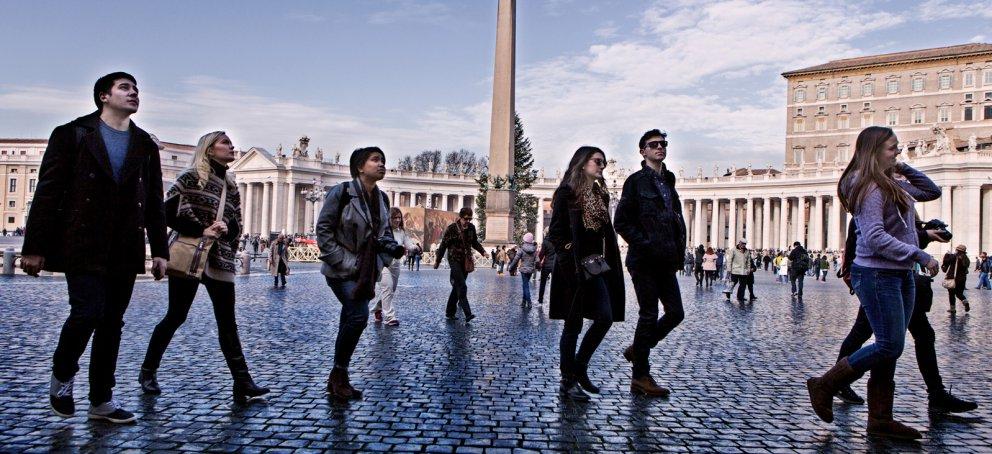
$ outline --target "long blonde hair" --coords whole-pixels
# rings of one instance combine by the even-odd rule
[[[209,178],[211,172],[210,161],[210,157],[208,154],[209,149],[214,146],[221,136],[227,135],[225,131],[215,131],[203,135],[199,140],[194,151],[194,155],[189,168],[196,171],[198,178],[198,185],[200,189],[204,188]],[[236,185],[231,174],[227,174],[227,183],[230,185]]]

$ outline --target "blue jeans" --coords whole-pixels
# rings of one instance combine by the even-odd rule
[[[989,273],[985,272],[980,272],[979,277],[979,284],[977,288],[982,289],[982,288],[987,289],[992,289],[992,284],[990,284]]]
[[[851,270],[852,283],[875,337],[875,342],[859,349],[848,357],[849,364],[855,370],[861,373],[871,370],[881,370],[884,377],[894,373],[896,360],[900,357],[904,347],[906,331],[911,318],[915,302],[915,281],[912,270],[896,270],[864,267],[854,264]]]
[[[357,300],[352,298],[354,290],[358,285],[357,281],[342,279],[333,279],[325,276],[326,281],[329,286],[342,305],[338,332],[335,344],[334,359],[334,366],[340,368],[347,369],[360,338],[368,322],[369,299]]]
[[[521,272],[522,286],[522,290],[523,300],[527,302],[531,302],[531,294],[530,283],[533,273],[527,273]]]

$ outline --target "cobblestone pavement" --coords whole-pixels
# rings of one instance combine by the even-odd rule
[[[746,307],[724,301],[717,290],[698,290],[688,278],[681,278],[687,318],[652,354],[654,376],[674,391],[668,400],[651,400],[629,395],[630,368],[619,353],[633,336],[637,306],[628,282],[627,322],[616,323],[591,363],[591,375],[604,392],[586,405],[562,402],[557,395],[559,321],[548,320],[545,307],[519,308],[519,277],[498,277],[487,268],[469,278],[470,297],[478,318],[470,324],[446,321],[442,314],[448,291],[446,271],[403,272],[398,293],[400,328],[368,325],[352,365],[353,381],[367,396],[346,406],[329,402],[323,392],[340,308],[314,267],[297,266],[286,289],[274,290],[265,274],[238,278],[238,316],[243,344],[257,383],[274,389],[268,400],[241,406],[232,404],[230,379],[216,340],[216,328],[206,292],[201,290],[190,316],[169,348],[159,374],[164,393],[157,397],[142,396],[135,379],[153,326],[166,311],[166,284],[140,280],[126,318],[115,397],[140,417],[136,425],[116,426],[85,420],[87,354],[76,387],[77,417],[60,419],[46,406],[50,359],[67,308],[64,279],[16,277],[0,281],[0,450],[191,450],[254,451],[327,450],[473,452],[576,450],[629,452],[633,451],[756,452],[900,450],[990,452],[992,443],[989,353],[992,292],[969,289],[973,311],[949,318],[944,290],[938,288],[932,316],[942,374],[955,394],[979,400],[980,410],[959,417],[928,414],[925,389],[913,359],[911,339],[897,371],[896,417],[927,432],[922,444],[895,443],[865,437],[866,407],[836,404],[836,423],[820,423],[809,408],[803,380],[828,368],[857,311],[856,303],[839,281],[807,282],[805,302],[791,303],[788,288],[762,272],[755,287],[760,299]],[[864,379],[855,386],[864,395]]]

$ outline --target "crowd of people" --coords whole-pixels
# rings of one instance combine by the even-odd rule
[[[831,252],[809,252],[797,241],[789,251],[751,251],[745,238],[726,251],[700,245],[687,252],[687,231],[674,175],[666,166],[668,135],[656,129],[645,132],[637,142],[642,168],[627,178],[613,214],[603,174],[608,162],[604,150],[586,145],[576,149],[552,198],[552,217],[541,247],[528,232],[516,248],[483,249],[468,206],[444,231],[436,252],[435,270],[446,257],[451,287],[444,316],[457,321],[460,308],[465,324],[474,320],[466,281],[475,269],[474,251],[521,275],[523,307],[531,306],[531,282],[540,271],[539,305],[550,279],[548,317],[564,322],[559,341],[561,399],[587,401],[600,392],[590,362],[613,325],[624,321],[626,310],[624,267],[629,275],[638,307],[635,333],[617,359],[631,362],[630,392],[651,397],[665,397],[672,393],[651,375],[650,354],[685,318],[677,273],[694,276],[698,288],[728,279],[727,300],[736,286],[738,301],[755,301],[754,274],[759,270],[789,277],[795,298],[802,298],[804,278],[824,279],[832,266],[860,300],[860,311],[832,369],[807,381],[811,408],[820,419],[831,423],[834,396],[853,403],[863,402],[850,385],[867,372],[868,433],[888,437],[920,439],[920,432],[893,419],[894,371],[909,329],[916,340],[917,356],[932,410],[969,411],[977,405],[951,395],[944,387],[937,368],[933,331],[925,316],[932,302],[931,279],[943,269],[952,311],[957,300],[968,310],[964,277],[972,267],[963,244],[939,262],[922,249],[930,241],[948,242],[949,232],[920,223],[913,204],[940,198],[940,188],[921,172],[897,160],[900,150],[892,129],[870,126],[858,136],[854,156],[837,185],[841,203],[853,216],[842,261]],[[231,374],[233,400],[241,403],[270,393],[253,381],[239,337],[235,314],[235,253],[250,247],[255,253],[269,249],[268,267],[277,286],[285,287],[289,266],[286,250],[300,238],[280,235],[273,240],[243,235],[241,199],[227,166],[235,159],[234,144],[224,131],[210,132],[199,139],[191,165],[163,196],[158,144],[129,118],[139,109],[137,81],[125,72],[100,77],[92,92],[98,111],[56,128],[43,159],[21,260],[24,271],[36,277],[41,269],[66,273],[70,311],[55,348],[49,394],[52,411],[65,418],[74,414],[73,387],[80,357],[92,338],[88,418],[126,424],[136,418],[112,399],[121,328],[137,274],[145,273],[145,236],[150,246],[154,279],[168,278],[168,310],[154,329],[137,380],[144,393],[162,394],[157,375],[169,343],[185,320],[201,283],[211,297],[220,345]],[[377,185],[386,175],[386,152],[375,146],[356,149],[348,160],[352,179],[330,187],[316,221],[315,235],[324,280],[341,307],[326,391],[337,402],[363,398],[363,392],[351,383],[349,367],[370,317],[391,327],[400,325],[396,297],[404,255],[408,269],[419,266],[420,247],[405,230],[403,217]],[[983,251],[976,269],[981,273],[979,288],[988,288],[989,260]],[[618,239],[630,246],[623,258]]]

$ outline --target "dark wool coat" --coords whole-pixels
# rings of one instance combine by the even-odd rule
[[[45,259],[44,269],[48,271],[103,274],[120,272],[144,274],[145,270],[145,246],[146,230],[152,256],[168,259],[168,253],[159,148],[147,133],[132,122],[130,140],[120,182],[115,181],[107,151],[99,131],[99,111],[58,127],[52,133],[40,167],[38,180],[28,220],[22,255],[42,255]]]
[[[579,304],[584,318],[592,319],[588,308],[594,304],[586,299],[593,293],[584,290],[585,284],[581,278],[577,266],[578,260],[585,256],[582,245],[575,245],[572,239],[583,229],[582,214],[570,188],[562,184],[555,192],[552,203],[552,216],[546,239],[552,243],[557,253],[551,283],[549,318],[562,320],[567,318],[573,303]],[[625,293],[621,259],[615,231],[611,221],[603,225],[606,232],[604,256],[611,270],[605,273],[604,277],[610,297],[613,322],[623,321],[625,314]]]
[[[675,186],[675,175],[664,167],[660,176],[661,182],[667,189],[670,196],[670,206],[666,206],[656,180],[659,176],[652,169],[642,162],[642,169],[627,178],[624,184],[621,197],[616,209],[614,217],[617,232],[624,238],[629,246],[627,251],[626,264],[629,269],[637,271],[663,269],[673,272],[680,269],[692,259],[701,271],[701,254],[695,257],[686,254],[686,228],[679,196]]]

